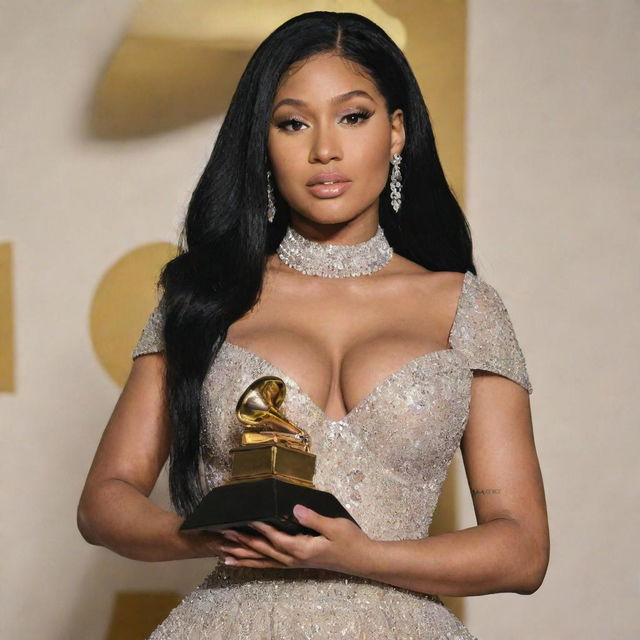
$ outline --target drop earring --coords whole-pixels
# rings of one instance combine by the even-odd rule
[[[271,184],[271,172],[269,169],[267,172],[267,200],[268,204],[267,208],[267,212],[268,222],[272,223],[274,219],[276,211],[272,185]]]
[[[397,153],[393,155],[391,162],[393,166],[390,185],[391,193],[391,204],[397,215],[397,213],[401,205],[401,193],[402,185],[401,181],[402,177],[400,170],[400,164],[403,157]]]

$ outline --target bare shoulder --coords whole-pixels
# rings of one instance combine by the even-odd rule
[[[457,303],[458,298],[461,291],[465,273],[454,271],[432,271],[412,261],[394,253],[394,272],[405,280],[410,287],[414,289],[413,294],[428,296],[432,300],[441,299],[445,305],[449,302]]]

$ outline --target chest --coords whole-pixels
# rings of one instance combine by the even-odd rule
[[[468,417],[472,374],[463,353],[456,348],[417,359],[387,378],[341,420],[331,421],[297,385],[295,381],[252,353],[225,343],[220,350],[205,379],[203,400],[204,422],[201,445],[203,484],[210,489],[228,480],[231,469],[229,450],[238,446],[243,429],[234,412],[237,400],[248,384],[262,375],[280,375],[287,386],[286,398],[279,409],[289,420],[305,429],[311,437],[311,451],[316,455],[315,486],[335,495],[370,535],[388,539],[420,538],[427,529],[451,460],[460,442]]]
[[[339,490],[344,484],[345,474],[353,474],[354,483],[362,470],[369,469],[373,475],[367,485],[374,494],[380,489],[380,482],[392,482],[395,486],[421,487],[440,477],[458,445],[468,417],[472,376],[463,352],[453,349],[429,354],[414,360],[390,375],[340,420],[331,420],[306,394],[294,380],[263,359],[241,348],[225,343],[208,373],[204,387],[204,428],[202,444],[209,486],[217,486],[229,473],[229,450],[237,446],[242,432],[242,426],[235,415],[236,402],[246,387],[255,379],[264,375],[279,375],[286,384],[286,397],[280,409],[287,419],[304,428],[311,437],[313,453],[317,456],[315,482],[329,490]]]
[[[427,354],[449,350],[448,337],[449,322],[438,309],[425,312],[419,301],[367,299],[361,299],[357,296],[340,296],[329,299],[317,296],[304,304],[280,304],[267,300],[249,314],[230,326],[226,338],[226,346],[233,346],[252,354],[293,379],[318,408],[331,420],[339,420],[353,410],[379,385],[410,362]]]

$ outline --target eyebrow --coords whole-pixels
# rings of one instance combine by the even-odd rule
[[[346,101],[353,97],[365,97],[375,102],[375,101],[366,91],[357,89],[335,96],[329,100],[331,104],[338,104]],[[286,98],[279,101],[274,107],[272,111],[272,115],[281,105],[290,105],[300,107],[308,106],[306,102],[302,100],[293,98]]]

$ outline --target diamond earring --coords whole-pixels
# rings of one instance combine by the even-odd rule
[[[397,213],[401,205],[401,191],[402,187],[401,180],[402,178],[400,170],[400,163],[402,159],[402,155],[395,153],[391,161],[393,165],[390,184],[391,194],[391,203],[394,210]]]
[[[267,212],[268,221],[271,223],[274,219],[276,211],[272,185],[270,179],[271,175],[271,171],[269,169],[267,172],[267,199],[268,203]]]

